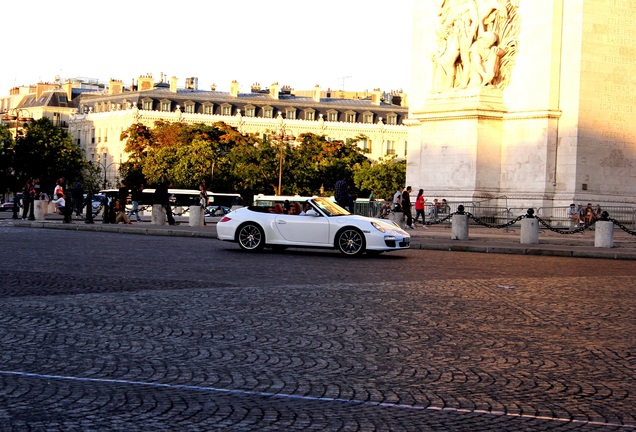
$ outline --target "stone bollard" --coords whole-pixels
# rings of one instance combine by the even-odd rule
[[[614,224],[610,221],[606,221],[600,220],[595,222],[595,240],[594,247],[613,248],[613,232]]]
[[[538,233],[538,221],[535,217],[531,218],[527,217],[521,221],[521,231],[520,244],[539,244]]]
[[[34,214],[35,220],[45,220],[45,216],[48,212],[49,205],[48,201],[40,200],[36,200],[34,203]]]
[[[198,226],[204,226],[204,210],[202,206],[196,205],[189,207],[189,226],[193,227]]]
[[[152,209],[151,224],[156,225],[166,225],[167,223],[166,209],[160,204],[153,204]]]
[[[398,224],[399,228],[405,229],[405,225],[403,212],[392,212],[390,216],[391,220]]]
[[[469,236],[468,221],[468,215],[464,214],[453,214],[451,224],[452,222],[452,231],[451,240],[468,240]]]

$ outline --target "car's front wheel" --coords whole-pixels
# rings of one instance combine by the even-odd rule
[[[247,223],[240,227],[237,235],[237,239],[239,244],[241,248],[245,250],[252,251],[262,250],[265,245],[265,238],[264,233],[261,227],[256,224],[251,223]]]
[[[365,242],[364,235],[358,229],[352,228],[345,228],[337,235],[337,246],[340,252],[349,256],[357,256],[363,253],[365,249]]]

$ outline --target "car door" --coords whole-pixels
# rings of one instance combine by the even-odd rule
[[[289,242],[297,244],[320,245],[327,245],[329,241],[329,223],[328,218],[323,216],[297,215],[290,215],[282,214],[276,216],[275,225],[282,238]]]

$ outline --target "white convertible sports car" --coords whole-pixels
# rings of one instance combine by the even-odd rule
[[[255,206],[244,207],[231,212],[218,221],[217,228],[217,236],[220,240],[237,242],[242,249],[250,251],[260,250],[266,247],[283,249],[289,247],[336,248],[345,255],[354,256],[365,252],[372,254],[410,248],[410,235],[393,222],[382,219],[378,219],[351,214],[340,206],[325,198],[312,198],[307,200],[309,209],[299,215],[281,214],[271,213],[268,208]]]

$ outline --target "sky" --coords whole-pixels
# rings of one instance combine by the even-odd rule
[[[1,1],[0,6],[4,47],[0,67],[0,95],[7,95],[12,87],[40,82],[54,82],[57,75],[62,79],[82,77],[107,82],[110,78],[122,80],[127,87],[141,75],[151,74],[157,81],[163,72],[168,79],[176,75],[179,87],[185,87],[185,77],[198,77],[199,89],[208,90],[213,83],[219,91],[228,91],[232,80],[238,81],[241,92],[249,92],[252,84],[259,83],[265,89],[275,82],[300,90],[312,89],[316,84],[325,89],[361,91],[379,88],[384,91],[399,90],[408,91],[410,75],[412,0],[322,0],[316,3],[297,0],[188,0],[177,2],[142,2],[135,0],[61,0],[54,2],[33,2]]]

